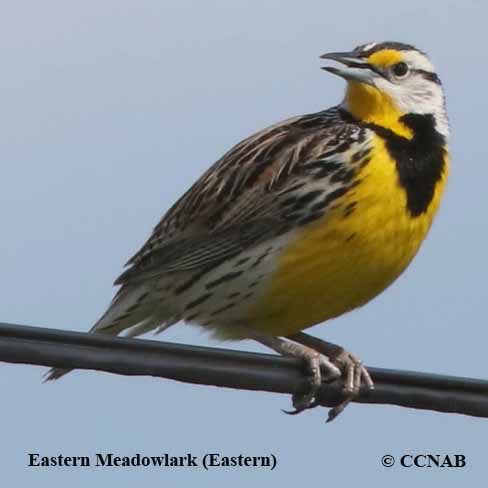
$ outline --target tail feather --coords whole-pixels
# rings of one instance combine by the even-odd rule
[[[165,330],[171,326],[178,322],[179,318],[173,317],[168,318],[163,323],[161,320],[154,317],[149,317],[148,319],[135,325],[127,330],[126,337],[133,337],[141,335],[152,330],[157,329],[154,334],[157,334]]]
[[[60,378],[71,371],[73,370],[71,369],[57,368],[50,368],[45,374],[43,378],[43,382],[46,382],[55,380]]]
[[[171,311],[160,302],[161,297],[154,294],[145,285],[140,285],[135,288],[128,285],[121,288],[114,298],[108,309],[88,332],[115,336],[127,329],[127,337],[133,337],[158,328],[158,332],[167,328],[179,320],[173,311]],[[56,380],[73,370],[64,368],[52,368],[44,375],[44,382]],[[153,315],[156,308],[158,315]]]

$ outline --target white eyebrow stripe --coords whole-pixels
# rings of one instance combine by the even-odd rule
[[[435,72],[435,68],[428,58],[423,54],[417,51],[404,51],[402,52],[404,59],[404,61],[408,63],[412,68],[416,69],[420,69],[429,72]]]
[[[368,51],[378,45],[378,42],[373,42],[368,44],[367,44],[361,49],[364,51]]]

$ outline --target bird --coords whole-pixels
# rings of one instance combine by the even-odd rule
[[[368,303],[401,275],[418,251],[431,226],[446,185],[449,166],[449,126],[443,86],[427,54],[413,45],[391,41],[363,44],[348,52],[330,52],[319,57],[334,66],[322,66],[325,71],[346,80],[345,96],[338,105],[313,113],[292,117],[262,130],[236,144],[203,174],[163,216],[142,248],[127,262],[125,270],[114,283],[120,287],[108,308],[89,332],[116,336],[123,333],[131,337],[151,331],[158,333],[179,322],[198,325],[220,340],[252,339],[281,354],[302,359],[310,379],[308,390],[293,396],[294,413],[316,406],[321,382],[342,379],[346,399],[329,412],[329,420],[336,417],[361,389],[375,388],[365,365],[346,349],[302,332],[314,325],[328,321]],[[47,380],[58,379],[70,370],[54,368],[47,373]]]

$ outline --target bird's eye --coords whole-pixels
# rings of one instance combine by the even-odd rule
[[[404,62],[401,62],[394,64],[391,69],[391,71],[395,77],[399,78],[403,78],[404,77],[408,74],[409,70],[409,69],[408,65]]]

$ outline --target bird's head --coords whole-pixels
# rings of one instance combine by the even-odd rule
[[[412,137],[410,129],[402,121],[402,117],[409,114],[432,115],[436,130],[447,139],[449,132],[449,127],[442,86],[433,65],[425,53],[410,45],[394,42],[364,44],[349,52],[335,52],[322,55],[322,59],[332,60],[341,63],[344,67],[326,67],[322,69],[345,78],[348,82],[344,106],[356,119],[386,127],[403,136]]]

